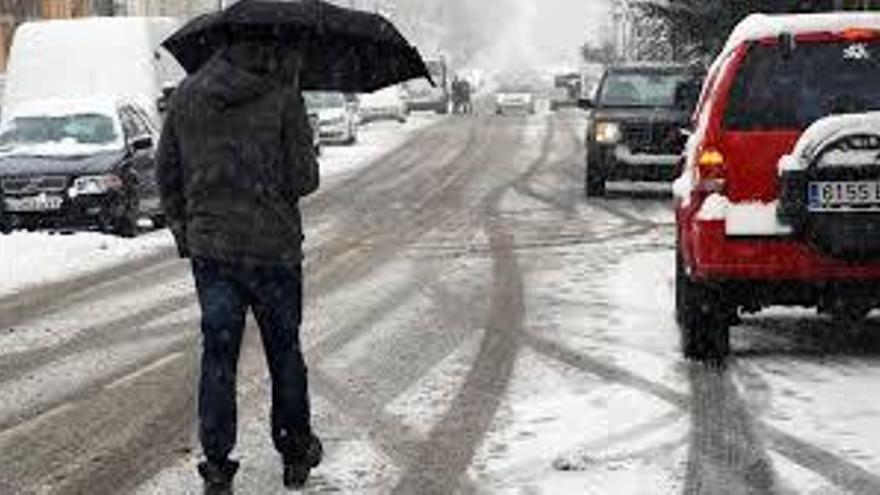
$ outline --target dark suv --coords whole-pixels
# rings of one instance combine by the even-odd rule
[[[702,74],[700,70],[681,65],[633,64],[610,67],[606,70],[595,93],[595,99],[580,100],[581,107],[591,112],[586,138],[587,148],[585,189],[587,196],[604,196],[606,180],[669,181],[675,178],[685,140],[681,130],[687,126],[692,108],[698,95]]]
[[[163,223],[155,174],[154,148],[157,132],[146,113],[137,104],[100,101],[47,101],[34,104],[25,104],[12,109],[0,129],[0,228],[5,233],[15,229],[45,229],[96,228],[127,237],[136,235],[138,218],[150,216],[158,227]]]

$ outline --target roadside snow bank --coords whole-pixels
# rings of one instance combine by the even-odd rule
[[[320,159],[322,179],[330,179],[357,170],[379,158],[384,154],[393,150],[408,140],[417,132],[431,124],[437,122],[437,116],[418,114],[412,114],[405,124],[389,121],[375,122],[361,126],[358,136],[358,143],[353,146],[323,146],[323,153]]]
[[[0,296],[8,295],[25,287],[64,280],[155,253],[173,247],[173,238],[167,230],[143,235],[135,239],[126,239],[98,233],[77,233],[73,235],[51,235],[47,233],[16,233],[6,236],[0,236]]]

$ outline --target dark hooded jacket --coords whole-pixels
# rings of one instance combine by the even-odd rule
[[[194,256],[236,263],[263,265],[295,265],[301,263],[303,234],[298,200],[319,188],[319,170],[313,147],[313,137],[301,93],[269,75],[249,72],[232,63],[223,55],[216,55],[205,67],[182,82],[171,101],[157,156],[159,184],[163,208],[182,256]]]

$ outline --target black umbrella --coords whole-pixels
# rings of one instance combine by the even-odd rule
[[[303,0],[292,2],[257,0],[242,0],[223,11],[202,15],[192,20],[162,43],[189,73],[196,72],[222,47],[238,41],[250,41],[282,43],[302,52],[304,60],[300,76],[301,89],[352,92],[369,92],[415,78],[424,77],[430,81],[430,75],[418,50],[405,39],[391,22],[378,14],[339,7],[320,0]]]

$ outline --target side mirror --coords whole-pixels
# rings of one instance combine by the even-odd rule
[[[595,108],[595,103],[592,99],[588,98],[579,98],[577,104],[578,107],[584,110],[591,110],[591,109]]]
[[[152,136],[147,135],[144,135],[133,138],[130,142],[130,146],[133,151],[141,151],[150,150],[153,146],[153,140]]]

